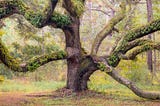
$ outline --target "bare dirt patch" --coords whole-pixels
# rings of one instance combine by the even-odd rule
[[[17,93],[0,93],[0,106],[21,106],[23,104],[29,104],[32,102],[30,101],[29,101],[27,97],[23,94]]]

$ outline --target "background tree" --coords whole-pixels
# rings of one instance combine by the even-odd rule
[[[146,0],[147,6],[147,12],[148,22],[152,21],[153,20],[153,16],[152,5],[152,1],[150,0]],[[152,74],[154,70],[153,71],[153,66],[152,62],[153,64],[152,59],[153,61],[152,57],[152,53],[153,55],[152,51],[149,51],[147,55],[148,55],[147,58],[148,69],[151,71]],[[152,39],[152,35],[151,34],[147,36],[149,37],[147,38]]]
[[[66,14],[62,14],[55,11],[55,8],[59,0],[50,0],[38,1],[38,3],[35,3],[29,0],[28,1],[18,0],[2,0],[0,3],[0,17],[1,19],[13,14],[16,13],[23,15],[30,23],[36,27],[42,28],[47,25],[50,25],[56,28],[60,28],[64,33],[66,42],[66,49],[55,52],[50,54],[39,56],[28,61],[24,63],[22,63],[11,56],[2,41],[0,41],[0,58],[3,63],[11,69],[19,72],[23,72],[32,71],[41,66],[51,61],[63,59],[67,59],[67,83],[66,88],[74,91],[75,92],[85,90],[87,89],[87,82],[92,74],[98,69],[104,72],[109,75],[114,79],[122,84],[126,86],[130,89],[137,95],[144,98],[155,99],[160,99],[160,93],[144,91],[140,89],[132,82],[120,76],[116,70],[117,65],[119,64],[120,60],[133,60],[139,54],[146,51],[155,49],[160,50],[160,42],[154,42],[151,40],[141,38],[147,35],[160,30],[160,19],[151,22],[141,27],[136,28],[129,31],[124,34],[122,38],[118,41],[116,46],[112,48],[114,49],[107,55],[101,56],[97,55],[100,46],[102,42],[108,35],[114,31],[115,27],[119,22],[125,18],[127,10],[126,9],[127,3],[123,1],[116,1],[119,6],[119,8],[115,15],[96,36],[92,46],[91,54],[87,54],[81,45],[80,38],[80,19],[84,12],[85,6],[85,0],[63,0],[63,7],[66,11]]]

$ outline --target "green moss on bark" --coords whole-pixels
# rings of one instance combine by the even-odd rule
[[[33,71],[39,67],[49,62],[50,61],[64,59],[67,55],[67,53],[63,51],[59,51],[51,54],[41,56],[35,57],[29,61],[27,62],[27,66],[26,67],[28,71]]]
[[[63,27],[68,25],[71,24],[71,18],[70,20],[69,16],[65,15],[55,12],[52,14],[51,21],[56,23],[57,27]]]
[[[7,49],[3,44],[1,40],[0,41],[0,58],[3,63],[11,69],[18,71],[20,71],[19,64],[19,62],[11,56],[10,55],[8,50]]]
[[[79,18],[83,13],[84,11],[84,4],[82,0],[71,0],[71,2],[73,6],[72,10],[73,8],[73,12],[74,10],[76,14]]]
[[[33,25],[37,27],[42,27],[45,23],[50,15],[52,11],[51,1],[46,3],[47,6],[42,8],[42,10],[40,10],[36,11],[34,7],[33,9],[34,4],[31,9],[31,6],[27,5],[26,1],[22,0],[7,0],[5,1],[0,1],[0,18],[2,18],[6,16],[11,13],[15,13],[13,12],[17,13],[18,12],[20,14],[24,15],[25,18]]]

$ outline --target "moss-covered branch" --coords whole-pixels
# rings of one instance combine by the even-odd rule
[[[22,72],[33,71],[39,67],[49,62],[56,60],[61,60],[66,58],[67,57],[67,53],[63,51],[58,51],[53,53],[40,56],[32,58],[32,59],[25,63],[21,63],[21,62],[17,60],[9,54],[9,52],[5,46],[3,44],[1,40],[0,42],[0,59],[2,63],[3,63],[8,67],[14,71]]]
[[[32,58],[32,59],[27,62],[25,63],[27,64],[20,64],[20,65],[23,69],[25,71],[32,71],[45,64],[52,61],[58,60],[62,60],[67,58],[67,53],[63,51],[59,51],[49,54],[44,55]]]
[[[158,50],[160,50],[160,43],[159,43],[150,42],[146,43],[140,46],[138,46],[132,49],[125,54],[127,55],[121,56],[121,59],[127,60],[131,60],[135,59],[136,56],[141,53],[144,52],[155,49]]]
[[[0,41],[0,58],[1,62],[2,62],[11,69],[16,70],[20,70],[19,63],[19,62],[10,55],[7,49],[3,44],[1,40]]]
[[[134,46],[128,49],[128,47],[126,47],[126,45],[132,43],[136,43],[135,47],[138,43],[139,45],[143,43],[145,46],[145,44],[147,45],[148,40],[147,43],[144,39],[144,42],[140,42],[137,40],[135,40],[145,36],[149,34],[157,31],[160,30],[160,19],[156,19],[158,20],[155,20],[145,25],[132,30],[126,33],[124,36],[119,42],[117,46],[111,54],[107,60],[110,66],[116,67],[117,66],[121,59],[120,60],[119,54],[124,54],[129,50],[133,48]]]
[[[125,54],[126,52],[138,46],[141,46],[147,43],[153,43],[153,41],[152,40],[143,38],[144,39],[137,39],[133,41],[126,43],[123,48],[124,48],[122,52],[121,53]]]
[[[154,32],[160,30],[160,19],[156,19],[158,20],[155,20],[146,25],[140,27],[132,30],[130,31],[124,36],[123,41],[132,41],[138,38],[140,38]]]
[[[70,15],[74,17],[79,17],[83,14],[84,10],[84,6],[85,8],[84,4],[84,0],[63,0],[64,4],[63,2],[63,7],[67,10]]]
[[[32,1],[16,0],[4,0],[0,1],[0,19],[1,19],[8,16],[13,14],[16,13],[23,15],[31,24],[37,27],[41,27],[46,24],[46,23],[50,17],[53,12],[54,9],[57,3],[57,0],[51,1],[53,0],[42,1],[45,3],[40,3],[43,5],[39,6],[41,5],[32,4],[28,4]]]
[[[121,11],[108,22],[107,24],[97,35],[92,46],[92,50],[91,53],[92,55],[96,55],[98,51],[99,47],[102,42],[113,30],[115,25],[119,23],[123,18],[124,20],[125,14],[125,3],[121,3],[123,4],[122,7]]]
[[[53,12],[53,13],[49,21],[49,25],[50,24],[54,27],[58,28],[62,28],[71,24],[72,20],[71,19],[68,15],[61,14],[57,12]]]

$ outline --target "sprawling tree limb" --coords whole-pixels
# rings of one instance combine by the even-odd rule
[[[145,36],[149,34],[157,31],[160,30],[160,19],[156,19],[158,20],[155,20],[151,22],[150,23],[143,26],[137,28],[130,31],[126,34],[124,36],[120,41],[116,48],[113,52],[115,53],[115,52],[119,53],[120,52],[124,52],[125,50],[126,44],[129,43],[137,42],[137,43],[140,41],[136,40],[138,41],[134,41],[134,40]],[[145,42],[140,42],[143,43]],[[132,41],[134,42],[131,42]]]
[[[160,93],[158,92],[153,92],[145,91],[137,87],[133,82],[129,80],[124,78],[125,77],[120,76],[116,70],[113,70],[109,72],[105,72],[112,77],[114,79],[120,83],[124,85],[134,92],[137,96],[139,96],[143,98],[157,100],[155,99],[160,99]]]
[[[160,30],[160,19],[156,19],[158,20],[155,20],[145,25],[138,28],[134,29],[130,31],[126,34],[125,35],[119,42],[117,46],[111,54],[109,58],[107,58],[108,62],[109,62],[108,64],[114,67],[115,67],[119,64],[120,60],[120,57],[117,55],[121,54],[125,54],[123,53],[127,52],[125,46],[126,48],[126,44],[132,42],[133,40],[133,43],[135,39],[141,38],[147,35],[148,34],[155,32],[159,30]]]
[[[92,55],[96,55],[98,51],[100,45],[105,38],[111,33],[114,28],[114,26],[120,22],[125,16],[125,6],[123,3],[122,8],[123,9],[119,12],[121,13],[119,13],[110,20],[109,22],[97,35],[92,46],[91,56]]]
[[[47,21],[48,21],[50,16],[51,16],[58,1],[59,0],[49,0],[45,1],[46,4],[45,5],[42,9],[42,6],[41,9],[39,8],[41,10],[36,10],[36,8],[34,7],[30,8],[32,7],[26,4],[28,3],[25,2],[29,2],[31,1],[15,0],[1,0],[0,3],[0,19],[7,17],[12,14],[17,13],[22,15],[33,25],[37,27],[44,27],[42,26],[46,25]]]
[[[62,60],[67,58],[67,53],[61,50],[62,51],[58,51],[53,53],[40,56],[32,58],[32,59],[27,62],[25,63],[27,64],[23,63],[25,64],[20,64],[20,65],[23,69],[23,71],[33,71],[39,67],[49,62],[58,60]]]
[[[156,19],[158,20],[155,20],[145,25],[138,28],[132,30],[127,33],[124,37],[122,42],[120,43],[125,42],[123,43],[128,42],[135,40],[135,39],[143,37],[149,34],[157,31],[160,30],[160,19]]]
[[[156,50],[160,50],[160,43],[148,42],[150,43],[146,43],[141,46],[138,46],[132,49],[126,53],[127,54],[123,56],[122,54],[121,59],[127,60],[131,60],[135,59],[136,56],[141,53],[144,52],[155,49]]]
[[[128,51],[138,46],[145,45],[143,44],[149,43],[153,43],[153,41],[149,39],[141,38],[143,39],[137,39],[133,41],[129,42],[124,45],[124,49],[122,53],[124,54]]]
[[[118,71],[116,70],[111,66],[105,63],[108,61],[104,62],[105,58],[103,59],[98,57],[96,58],[100,58],[97,60],[99,61],[95,63],[98,69],[102,71],[103,72],[104,72],[120,83],[124,85],[134,92],[137,96],[139,96],[143,98],[157,100],[155,99],[159,100],[160,98],[160,94],[159,92],[155,92],[145,91],[137,87],[134,83],[134,82],[131,81],[125,78],[118,74]],[[158,46],[154,47],[157,48],[157,47]]]
[[[60,51],[50,54],[43,55],[32,59],[25,63],[21,63],[21,62],[17,60],[9,54],[9,52],[2,42],[1,40],[0,43],[0,59],[6,66],[15,71],[22,72],[32,71],[36,69],[42,65],[43,65],[51,61],[58,60],[66,59],[67,55],[66,52],[62,51]]]

